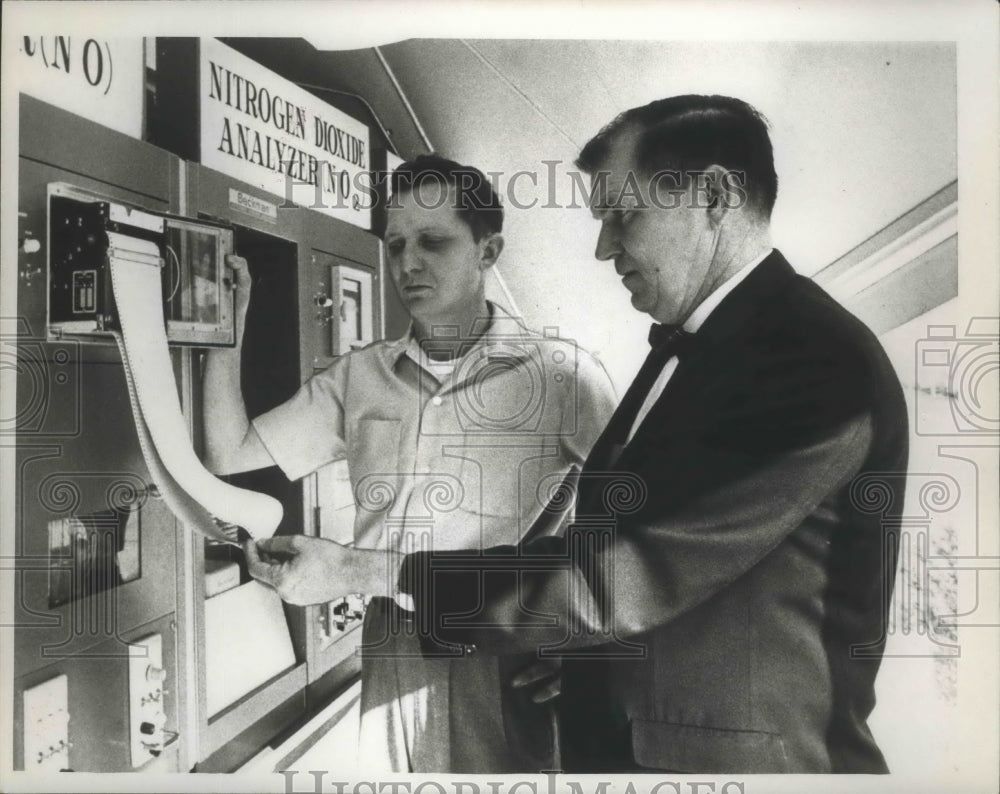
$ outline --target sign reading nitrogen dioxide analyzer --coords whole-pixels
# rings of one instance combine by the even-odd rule
[[[108,38],[68,35],[47,36],[25,36],[17,40],[17,58],[11,57],[10,81],[20,91],[70,112],[135,138],[142,138],[144,77],[143,38]]]
[[[200,39],[200,145],[201,163],[281,198],[280,207],[302,206],[370,230],[374,194],[369,167],[369,140],[368,127],[215,39]]]

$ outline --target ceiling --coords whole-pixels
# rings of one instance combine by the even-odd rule
[[[540,161],[558,158],[570,162],[586,140],[621,110],[675,93],[725,93],[748,100],[770,119],[781,186],[774,222],[776,237],[788,232],[784,247],[803,273],[814,273],[956,177],[955,47],[945,43],[782,43],[454,40],[417,40],[385,46],[384,53],[436,149],[456,158],[506,173],[539,167]]]

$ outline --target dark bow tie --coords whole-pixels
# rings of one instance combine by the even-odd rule
[[[650,328],[648,338],[650,347],[668,357],[674,355],[679,357],[691,352],[694,344],[695,335],[686,331],[679,325],[654,324]]]

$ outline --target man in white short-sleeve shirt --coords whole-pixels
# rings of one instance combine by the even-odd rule
[[[422,156],[394,171],[385,237],[386,263],[400,298],[412,318],[409,332],[398,340],[378,342],[344,356],[303,385],[290,400],[249,422],[241,395],[239,371],[240,348],[211,351],[206,369],[205,404],[208,463],[217,473],[232,473],[278,464],[290,479],[297,479],[333,461],[346,458],[357,505],[354,536],[357,547],[400,551],[482,548],[518,542],[567,471],[584,460],[615,407],[613,392],[603,367],[571,342],[531,331],[485,297],[485,274],[502,252],[502,206],[482,172],[435,156]],[[390,599],[376,598],[367,609],[363,638],[361,768],[408,772],[527,772],[551,768],[552,739],[543,701],[558,692],[548,670],[522,657],[469,656],[425,658],[407,615]],[[234,256],[240,338],[251,282],[244,261]],[[303,581],[297,602],[312,603],[309,581]]]

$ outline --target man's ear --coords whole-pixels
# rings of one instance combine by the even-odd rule
[[[720,225],[728,211],[739,208],[746,200],[746,195],[742,188],[743,183],[742,174],[728,169],[718,164],[711,164],[698,175],[699,187],[699,199],[704,202],[702,206],[706,208],[709,214],[709,221],[714,227]]]
[[[504,241],[503,236],[499,233],[492,233],[480,240],[481,249],[480,266],[483,271],[494,265],[499,257],[504,247]]]

